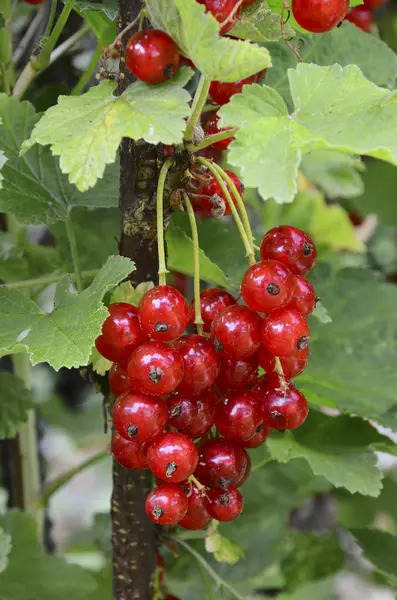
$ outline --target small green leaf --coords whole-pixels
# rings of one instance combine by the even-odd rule
[[[138,306],[142,298],[148,291],[154,287],[154,283],[150,281],[151,282],[143,282],[139,284],[135,287],[129,282],[125,282],[119,285],[113,292],[111,296],[111,302],[126,302],[135,306]]]
[[[331,323],[332,319],[327,310],[321,301],[317,301],[316,306],[312,314],[312,316],[316,318],[323,324]]]
[[[213,554],[215,558],[218,562],[233,565],[237,563],[244,558],[244,551],[238,544],[221,535],[218,531],[219,522],[213,521],[205,539],[205,548],[208,553]]]
[[[105,375],[111,368],[113,363],[102,356],[98,351],[94,345],[92,348],[91,356],[89,361],[92,365],[93,370],[100,375]]]
[[[2,391],[0,399],[0,439],[6,439],[15,437],[21,426],[26,421],[28,409],[34,408],[30,392],[24,386],[20,379],[10,373],[2,372],[0,375],[0,388]]]
[[[0,527],[0,574],[5,570],[8,564],[8,556],[11,550],[11,536],[4,532],[5,531]]]
[[[108,17],[105,13],[93,10],[88,10],[80,13],[81,15],[89,25],[98,41],[105,45],[109,45],[113,42],[117,35],[117,30],[115,22]]]
[[[174,78],[162,84],[150,86],[138,81],[132,84],[118,97],[114,95],[116,83],[109,81],[104,81],[81,96],[59,96],[58,105],[50,108],[36,125],[29,140],[23,144],[23,153],[37,143],[43,145],[50,145],[53,154],[60,156],[60,164],[62,172],[68,174],[71,183],[75,183],[79,191],[86,191],[96,183],[97,179],[103,176],[105,166],[115,161],[118,147],[122,138],[142,139],[153,144],[161,142],[165,144],[173,144],[181,142],[185,123],[184,119],[189,113],[189,93],[182,88],[189,80],[192,75],[192,69],[182,68]]]
[[[395,586],[397,583],[397,568],[395,558],[397,554],[397,536],[393,535],[384,531],[380,531],[373,529],[351,529],[350,531],[355,538],[362,549],[365,557],[371,562],[378,571],[392,577]]]
[[[302,170],[305,176],[314,184],[322,189],[327,197],[331,199],[356,197],[363,193],[364,188],[364,184],[360,173],[366,169],[359,157],[352,156],[329,150],[318,150],[306,154],[302,162]]]
[[[219,36],[220,26],[211,14],[205,12],[205,7],[194,0],[146,0],[146,4],[150,17],[151,22],[157,27],[167,31],[181,49],[193,62],[200,72],[209,79],[227,82],[233,82],[249,76],[271,66],[271,60],[268,50],[247,42],[235,40]]]
[[[6,162],[7,160],[7,159],[3,151],[0,151],[0,171]],[[2,187],[3,176],[0,172],[0,190]],[[0,126],[1,124],[1,119],[0,121]]]
[[[60,263],[58,252],[56,248],[27,243],[25,239],[15,239],[15,237],[7,232],[0,232],[0,279],[6,282],[12,282],[39,277],[40,275],[49,274],[59,269]]]
[[[273,42],[279,40],[281,36],[280,15],[273,12],[267,7],[265,2],[255,2],[250,6],[243,10],[241,15],[235,27],[231,30],[230,35],[240,38],[256,42]],[[294,37],[295,33],[291,26],[287,23],[284,27],[284,34],[290,38]]]
[[[92,12],[90,11],[103,12],[111,21],[115,21],[118,15],[118,6],[116,0],[104,0],[100,2],[92,2],[88,0],[76,0],[74,4],[74,8],[84,16],[87,11]]]

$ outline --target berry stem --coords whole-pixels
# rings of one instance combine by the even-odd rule
[[[195,152],[202,149],[207,147],[219,141],[230,138],[236,134],[239,128],[231,128],[226,130],[225,130],[213,135],[206,136],[203,141],[196,145],[192,143],[186,143],[185,146],[186,149],[191,152]]]
[[[75,0],[67,0],[51,32],[45,42],[44,46],[37,59],[31,60],[34,64],[35,70],[40,70],[48,66],[50,62],[51,54],[54,49],[59,37],[61,34],[65,26],[74,5]]]
[[[131,22],[122,30],[119,33],[110,46],[110,47],[114,47],[117,43],[122,41],[123,36],[130,30],[131,30],[138,21],[140,21],[142,11],[140,11],[137,17]]]
[[[164,229],[163,214],[164,206],[163,201],[165,181],[168,172],[174,162],[170,157],[162,165],[159,177],[157,191],[157,204],[156,208],[157,214],[157,231],[158,253],[158,259],[159,267],[158,271],[159,279],[159,285],[166,285],[166,274],[169,272],[166,267],[164,237]]]
[[[82,280],[76,238],[72,220],[71,221],[70,211],[69,211],[65,220],[66,230],[70,248],[73,266],[76,283],[77,291],[81,292],[83,288],[82,284]]]
[[[1,10],[2,16],[5,22],[3,26],[0,30],[0,79],[1,83],[0,90],[8,94],[10,94],[13,75],[12,47],[11,17],[12,9],[12,4],[11,0],[3,0],[1,4]]]
[[[231,11],[226,18],[220,25],[221,30],[226,25],[233,19],[235,15],[242,5],[244,1],[245,0],[238,0],[238,1]]]
[[[44,47],[50,35],[54,22],[56,14],[58,2],[58,0],[51,0],[51,4],[50,11],[45,31],[41,40],[41,47]]]
[[[284,392],[288,389],[288,387],[284,373],[281,362],[279,357],[275,357],[275,370],[278,375],[279,375],[281,384],[281,387]]]
[[[190,483],[195,485],[200,492],[203,491],[204,491],[205,494],[206,487],[202,484],[200,482],[193,474],[189,476],[188,481]]]
[[[13,282],[8,282],[4,284],[9,288],[17,289],[34,287],[37,286],[43,286],[59,282],[64,276],[65,278],[66,273],[57,273],[59,274],[48,275],[37,278]],[[98,270],[83,271],[81,273],[81,277],[84,279],[90,279],[94,278],[98,271]],[[75,274],[70,274],[70,275],[74,281],[76,278]]]
[[[194,134],[195,127],[199,121],[202,111],[206,103],[208,95],[210,85],[211,81],[202,74],[193,100],[191,109],[191,113],[189,118],[187,124],[184,136],[184,140],[188,143],[192,143]]]
[[[199,254],[200,250],[197,226],[194,211],[187,193],[184,193],[183,195],[190,223],[192,235],[193,245],[194,275],[194,288],[195,324],[200,335],[203,335],[203,321],[201,313],[200,290],[200,256]]]
[[[280,24],[281,34],[283,39],[286,44],[294,54],[298,61],[298,62],[302,63],[303,61],[300,55],[296,49],[293,45],[289,40],[287,35],[285,32],[284,27],[286,23],[286,21],[284,17],[285,9],[289,9],[289,6],[286,0],[282,0],[282,5],[280,19]]]
[[[243,242],[249,262],[252,266],[256,262],[254,250],[250,242],[244,226],[232,199],[224,180],[217,167],[213,163],[202,157],[197,157],[197,161],[207,167],[212,173],[222,189],[222,192],[227,201]],[[223,174],[225,172],[221,170]]]
[[[96,69],[96,68],[104,47],[102,42],[99,42],[91,57],[89,64],[83,72],[76,85],[72,90],[71,95],[79,95],[84,92],[84,90],[91,78]]]

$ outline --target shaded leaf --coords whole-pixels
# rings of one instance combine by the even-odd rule
[[[24,386],[21,380],[13,374],[5,372],[0,372],[0,388],[1,392],[0,399],[0,439],[7,439],[15,437],[21,426],[27,420],[27,413],[29,409],[33,408],[33,404],[31,394]]]
[[[267,7],[266,2],[256,2],[243,10],[239,19],[235,27],[231,30],[230,35],[240,38],[256,42],[273,42],[281,39],[280,15],[273,12]],[[295,33],[291,26],[287,23],[284,28],[285,35],[289,38],[294,37]]]
[[[11,536],[4,532],[4,530],[0,527],[0,573],[2,573],[6,568],[8,564],[8,556],[11,550]]]

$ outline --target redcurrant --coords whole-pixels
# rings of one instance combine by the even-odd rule
[[[187,188],[195,212],[199,212],[201,217],[218,217],[230,215],[230,206],[226,198],[220,185],[212,173],[208,173],[205,179],[199,181],[193,178],[190,181]],[[244,192],[244,187],[241,181],[236,174],[231,171],[226,170],[225,172],[230,178],[236,187],[240,195]],[[228,185],[225,184],[231,196],[233,202],[235,205],[235,200]]]
[[[97,349],[100,354],[109,360],[121,364],[123,368],[127,365],[128,360],[133,350],[147,339],[146,335],[142,330],[139,323],[137,308],[127,303],[114,303],[108,306],[109,315],[104,322],[102,326],[102,333],[96,340],[95,344]]]
[[[387,3],[389,1],[387,0],[364,0],[364,5],[366,8],[373,9],[377,8]]]
[[[310,354],[309,347],[307,347],[294,353],[289,356],[280,359],[281,364],[285,377],[290,378],[296,377],[298,375],[304,370],[308,362]],[[258,352],[258,361],[260,366],[269,374],[274,372],[275,364],[275,357],[268,352],[262,345]]]
[[[274,429],[284,430],[287,429],[295,429],[301,426],[304,422],[308,413],[308,404],[306,399],[303,394],[290,384],[286,390],[277,389],[269,390],[263,399],[263,406],[262,415],[265,425]]]
[[[224,83],[217,81],[211,81],[209,93],[216,104],[222,105],[227,104],[233,95],[240,93],[245,85],[249,84],[256,83],[261,80],[265,72],[266,71],[261,71],[251,76],[233,83]]]
[[[163,31],[159,30],[146,30],[137,32],[131,37],[126,46],[125,53],[125,59],[128,70],[140,80],[152,84],[157,84],[165,81],[175,75],[179,68],[180,56],[178,48],[170,36]]]
[[[178,352],[166,344],[161,342],[148,342],[138,347],[132,354],[128,364],[127,373],[133,384],[136,389],[142,392],[153,395],[166,395],[174,391],[182,380],[184,371],[183,362]]]
[[[168,415],[168,422],[182,433],[192,438],[197,438],[202,436],[209,431],[214,424],[215,420],[215,404],[213,395],[209,390],[199,395],[193,396],[189,394],[178,393],[169,397],[167,401]]]
[[[249,440],[244,441],[243,446],[246,448],[252,448],[250,449],[256,448],[260,446],[264,443],[268,436],[270,432],[269,428],[264,425],[260,422],[255,433]]]
[[[280,376],[275,372],[271,372],[273,373],[263,375],[260,377],[258,379],[252,387],[250,391],[256,395],[258,401],[261,401],[268,391],[276,388],[277,389],[282,387],[282,382]]]
[[[195,471],[198,461],[198,454],[195,444],[185,435],[178,432],[170,432],[159,435],[151,444],[148,451],[148,460],[149,466],[154,475],[165,481],[169,481],[174,483],[181,482],[188,478]]]
[[[148,517],[153,521],[161,525],[175,525],[184,517],[188,509],[188,500],[184,491],[178,485],[170,483],[165,483],[156,488],[147,496],[145,504],[145,510]]]
[[[225,308],[236,304],[236,301],[232,295],[228,292],[219,288],[209,288],[201,292],[200,297],[201,315],[204,322],[203,328],[205,332],[209,332],[212,323],[218,313]],[[195,318],[194,311],[194,301],[191,302],[190,309],[191,313],[190,322],[193,323]]]
[[[185,516],[179,523],[179,525],[187,529],[194,530],[202,529],[208,525],[211,520],[211,518],[205,506],[205,495],[194,485],[188,483],[182,486],[185,490],[188,500],[188,509]]]
[[[268,231],[262,240],[260,250],[261,260],[277,260],[287,266],[293,273],[303,275],[309,271],[315,264],[317,256],[315,245],[309,236],[304,232],[296,227],[288,226],[279,226]]]
[[[242,5],[243,8],[247,7],[251,5],[255,2],[257,1],[255,0],[244,0],[242,4]]]
[[[208,491],[205,505],[209,514],[215,519],[222,522],[233,521],[239,516],[243,509],[243,503],[244,505],[243,497],[239,490],[233,487],[229,487],[225,489],[212,489]]]
[[[127,391],[118,398],[114,405],[112,414],[114,426],[121,435],[127,439],[133,438],[142,442],[153,438],[157,435],[162,432],[167,422],[168,416],[167,408],[163,400],[133,391]]]
[[[227,128],[218,128],[219,115],[215,114],[211,118],[207,120],[204,126],[204,131],[207,136],[217,134],[223,131],[227,131]],[[226,150],[232,141],[233,141],[234,137],[230,137],[223,140],[218,141],[212,144],[212,148],[213,147],[220,150]]]
[[[33,5],[37,5],[41,4],[47,0],[23,0],[27,3]]]
[[[140,442],[135,439],[127,440],[116,431],[112,437],[111,446],[111,451],[115,459],[123,466],[131,470],[140,470],[148,468],[147,454],[148,448],[148,442]]]
[[[316,294],[313,285],[304,277],[297,275],[294,277],[295,281],[295,289],[291,300],[286,308],[298,311],[302,316],[307,317],[313,312],[316,304]]]
[[[231,15],[239,1],[237,0],[198,0],[199,3],[206,5],[206,11],[210,12],[220,24],[225,23],[220,30],[220,34],[223,35],[232,29],[236,22],[241,11],[241,6]]]
[[[309,342],[310,336],[309,326],[302,315],[296,311],[285,308],[273,312],[263,321],[262,332],[262,342],[264,346],[271,354],[281,357],[287,357],[307,347]]]
[[[243,276],[241,287],[241,291],[242,297],[246,304],[253,310],[261,312],[268,313],[275,309],[280,308],[288,304],[292,299],[295,287],[295,280],[293,275],[289,269],[283,264],[274,260],[265,260],[251,266]]]
[[[349,7],[349,0],[292,0],[292,12],[294,17],[299,25],[308,31],[315,33],[323,33],[329,31],[338,25],[345,17]]]
[[[222,434],[227,440],[243,442],[254,436],[261,420],[261,413],[260,406],[254,393],[246,392],[229,396],[216,406],[215,418],[215,422],[218,432]]]
[[[207,441],[199,448],[199,459],[195,474],[201,483],[209,487],[216,488],[223,488],[230,485],[238,487],[244,482],[244,478],[250,463],[249,457],[246,451],[237,444],[224,439],[215,438]]]
[[[366,32],[370,32],[374,19],[372,10],[365,5],[356,6],[350,9],[345,18],[348,21],[352,23],[361,29]]]
[[[249,358],[257,351],[260,345],[260,333],[262,320],[258,314],[245,306],[237,305],[226,308],[220,312],[214,320],[211,326],[211,335],[216,347],[223,350],[228,355],[236,360]]]
[[[215,383],[223,390],[237,390],[251,385],[255,380],[257,376],[258,358],[256,354],[248,358],[236,360],[232,358],[224,353],[220,353],[221,358],[220,369],[220,373]]]
[[[120,396],[123,393],[133,387],[133,385],[128,376],[127,372],[117,363],[113,363],[113,364],[109,372],[109,385],[112,392],[116,397]]]
[[[197,394],[211,387],[219,373],[219,360],[214,347],[211,341],[197,334],[191,334],[182,337],[172,344],[172,348],[179,353],[184,365],[184,373],[183,378],[178,387],[178,391]]]
[[[165,342],[174,340],[182,335],[188,325],[189,319],[189,307],[184,297],[178,290],[171,286],[165,285],[153,288],[147,292],[140,302],[139,309],[139,318],[142,329],[152,339]]]
[[[257,358],[258,356],[258,363],[261,368],[267,373],[272,373],[275,369],[275,356],[270,353],[262,344],[258,351]]]

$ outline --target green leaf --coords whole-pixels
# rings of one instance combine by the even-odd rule
[[[21,426],[27,420],[27,411],[33,407],[33,404],[30,392],[24,386],[21,380],[10,373],[0,372],[0,388],[2,391],[0,401],[0,439],[7,439],[15,437]]]
[[[343,487],[352,493],[358,492],[362,494],[377,497],[380,493],[382,486],[382,474],[377,467],[377,459],[370,446],[379,435],[368,423],[358,418],[349,417],[345,415],[337,417],[328,417],[312,410],[304,425],[296,431],[283,434],[276,433],[270,437],[267,444],[273,459],[279,462],[284,463],[296,458],[302,458],[306,460],[315,475],[321,475],[336,487]]]
[[[334,491],[332,496],[336,498],[338,506],[338,521],[344,528],[359,528],[370,527],[375,524],[377,517],[388,518],[395,526],[397,523],[397,506],[395,500],[397,492],[397,483],[387,475],[383,481],[383,488],[379,497],[373,498],[356,494],[352,495],[342,489]]]
[[[130,282],[126,282],[119,285],[113,292],[111,296],[111,302],[126,302],[135,306],[139,306],[140,301],[147,292],[154,287],[154,283],[150,281],[151,282],[143,282],[139,284],[135,288]]]
[[[290,594],[282,594],[277,597],[277,600],[320,600],[337,600],[334,589],[335,587],[334,578],[321,581],[308,583],[300,587]]]
[[[397,123],[397,105],[392,94],[365,79],[360,70],[354,64],[342,69],[339,65],[323,67],[301,63],[295,70],[289,69],[288,74],[295,110],[289,115],[283,100],[273,88],[255,84],[244,87],[242,93],[234,96],[229,103],[220,109],[221,125],[241,127],[230,147],[229,158],[230,163],[240,168],[246,185],[250,187],[258,187],[259,192],[264,199],[273,197],[277,202],[292,202],[297,191],[297,175],[303,153],[316,149],[328,148],[353,154],[367,154],[393,163],[397,163],[397,142],[393,132],[393,122]]]
[[[113,363],[107,359],[102,356],[98,351],[95,346],[92,347],[91,356],[88,362],[92,364],[93,370],[100,375],[105,375],[111,368]]]
[[[6,282],[10,282],[39,277],[40,275],[52,273],[60,267],[60,263],[57,249],[52,247],[40,246],[35,244],[31,244],[22,239],[15,240],[15,237],[7,232],[0,232],[0,279]]]
[[[167,261],[168,268],[188,275],[194,275],[193,250],[193,241],[181,228],[171,223],[166,232],[166,241],[168,254]],[[216,285],[228,287],[228,279],[220,268],[208,258],[201,247],[199,252],[200,264],[200,279]]]
[[[270,54],[266,48],[262,48],[244,41],[233,40],[219,35],[220,26],[210,13],[205,13],[205,7],[194,0],[146,0],[146,4],[152,24],[156,27],[167,31],[181,49],[193,62],[200,72],[209,79],[227,82],[233,82],[249,76],[271,66]]]
[[[60,219],[64,220],[72,206],[110,207],[118,205],[119,187],[119,168],[116,164],[106,170],[103,180],[91,191],[83,194],[78,192],[75,187],[69,184],[67,177],[61,173],[57,159],[53,157],[49,149],[37,147],[20,157],[19,153],[22,143],[31,132],[39,117],[30,102],[21,102],[0,93],[0,116],[2,120],[0,127],[0,150],[5,152],[7,159],[2,171],[4,177],[2,189],[0,189],[0,211],[13,213],[21,223],[51,223]]]
[[[6,156],[4,155],[3,151],[0,151],[0,170],[1,172],[2,167],[3,167],[7,160]],[[0,188],[1,190],[2,186],[3,177],[4,178],[0,171],[0,173]],[[1,119],[0,121],[0,126],[1,124]]]
[[[101,331],[101,326],[108,313],[101,301],[105,293],[120,282],[132,269],[133,265],[129,259],[113,256],[108,259],[89,287],[79,294],[75,292],[69,276],[65,276],[57,286],[53,311],[45,314],[33,300],[15,289],[9,289],[5,286],[0,286],[0,353],[9,353],[26,348],[29,353],[32,364],[47,362],[56,370],[63,366],[70,368],[87,364],[94,341]]]
[[[104,0],[101,2],[91,2],[88,0],[76,0],[74,7],[76,9],[84,16],[87,11],[89,12],[94,11],[99,12],[103,12],[111,21],[115,21],[118,15],[118,6],[116,0]]]
[[[365,170],[365,166],[358,157],[352,156],[329,150],[318,150],[306,154],[302,162],[302,170],[305,176],[314,184],[322,189],[327,197],[331,199],[342,198],[349,198],[361,195],[364,189],[364,184],[360,173]]]
[[[371,562],[378,571],[387,575],[391,576],[396,585],[397,582],[397,567],[395,559],[397,552],[397,537],[386,532],[372,529],[351,529],[350,531],[355,538],[362,549],[365,557]]]
[[[89,572],[78,566],[69,564],[61,557],[46,553],[36,538],[37,524],[34,518],[26,513],[18,512],[13,512],[0,519],[0,524],[12,537],[12,547],[9,557],[9,565],[1,577],[1,599],[8,600],[59,600],[88,600],[97,590],[97,586],[94,576]]]
[[[220,534],[218,530],[219,522],[213,521],[205,539],[205,548],[208,553],[213,554],[215,558],[218,562],[233,565],[237,563],[244,558],[244,552],[239,545]]]
[[[11,536],[4,532],[5,531],[0,527],[0,574],[7,568],[8,562],[8,556],[11,550]]]
[[[115,22],[108,17],[105,13],[93,10],[82,11],[78,11],[91,28],[98,41],[105,45],[109,45],[113,42],[117,35],[117,30]],[[91,6],[96,6],[93,2]]]
[[[256,42],[273,42],[281,39],[280,15],[273,12],[268,8],[264,2],[256,2],[243,10],[241,15],[235,27],[231,30],[230,35],[243,39],[247,39]],[[285,24],[284,33],[290,38],[295,36],[295,32],[289,24]]]
[[[331,323],[332,319],[321,301],[317,301],[316,306],[312,314],[312,316],[316,318],[323,324]]]
[[[366,170],[363,174],[364,186],[363,194],[356,200],[355,205],[361,213],[365,216],[371,213],[376,213],[381,224],[388,227],[392,226],[397,227],[397,204],[395,200],[395,191],[397,184],[397,168],[393,165],[377,160],[367,161]]]
[[[36,143],[43,145],[51,145],[52,153],[60,157],[61,172],[67,173],[71,182],[75,184],[80,191],[87,191],[103,175],[106,164],[113,163],[122,137],[129,137],[136,140],[141,139],[153,144],[161,142],[165,144],[173,144],[181,142],[185,123],[184,119],[189,113],[189,93],[182,87],[189,81],[193,70],[183,67],[173,79],[155,86],[150,86],[141,82],[132,83],[119,97],[114,95],[117,84],[108,80],[104,81],[81,96],[59,96],[58,105],[50,108],[36,125],[29,140],[22,145],[24,153]]]

